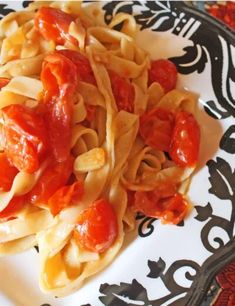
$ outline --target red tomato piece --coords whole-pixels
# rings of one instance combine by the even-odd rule
[[[119,111],[123,110],[129,112],[133,112],[134,110],[134,102],[135,94],[133,85],[126,79],[121,77],[115,72],[111,70],[108,71],[110,77],[111,85],[113,93],[116,103],[118,110]]]
[[[139,132],[145,143],[155,149],[167,152],[169,149],[173,130],[174,126],[174,115],[170,111],[160,108],[155,108],[146,113],[140,117],[140,127]]]
[[[135,202],[135,192],[130,190],[127,190],[127,206],[129,207],[133,207]]]
[[[117,217],[111,205],[105,199],[100,199],[91,204],[90,206],[79,215],[76,228],[74,232],[74,236],[77,242],[83,247],[91,251],[101,253],[105,251],[112,245],[116,238],[118,233]]]
[[[55,216],[56,215],[62,210],[67,207],[71,205],[77,204],[82,198],[84,194],[84,186],[82,182],[75,182],[75,183],[69,186],[64,186],[59,189],[50,197],[48,201],[48,205],[52,214]]]
[[[41,77],[43,84],[44,89],[47,94],[47,98],[49,99],[56,95],[64,95],[68,91],[77,89],[78,78],[76,73],[77,69],[76,65],[70,59],[59,52],[53,52],[45,57],[42,68]]]
[[[185,111],[181,111],[176,114],[174,131],[173,132],[169,153],[172,159],[178,165],[184,167],[189,166],[193,166],[197,163],[198,159],[200,142],[200,129],[198,124],[196,120],[193,115]]]
[[[78,82],[77,78],[76,67],[70,59],[56,52],[45,58],[43,65],[41,76],[45,92],[44,95],[44,102],[46,109],[45,117],[47,125],[51,148],[54,155],[57,161],[61,162],[67,159],[70,153],[71,132],[73,104],[75,97],[75,93]]]
[[[25,171],[31,173],[35,172],[39,167],[40,159],[47,150],[47,134],[43,118],[40,114],[36,114],[34,110],[22,105],[16,104],[5,107],[1,110],[1,114],[4,123],[2,127],[3,139],[4,139],[3,146],[9,160],[19,171]]]
[[[170,183],[164,183],[153,190],[148,192],[141,191],[135,192],[134,197],[134,206],[136,211],[139,211],[143,213],[148,216],[153,216],[157,217],[156,213],[160,213],[157,209],[157,204],[160,200],[165,199],[171,197],[175,195],[177,191],[177,186],[173,183],[168,182]]]
[[[36,28],[46,40],[52,40],[58,44],[65,44],[66,41],[70,41],[72,44],[77,45],[78,43],[76,39],[69,34],[69,27],[72,21],[75,21],[75,17],[72,16],[58,9],[50,7],[41,7],[38,11],[35,16],[34,23]]]
[[[167,184],[161,188],[155,188],[157,189],[152,191],[146,192],[135,192],[135,210],[141,212],[150,217],[158,218],[162,219],[166,223],[177,224],[182,221],[185,216],[188,212],[189,206],[187,202],[181,194],[177,193],[177,187],[173,184]]]
[[[66,161],[60,163],[55,161],[52,161],[42,174],[34,187],[28,195],[29,200],[34,204],[47,204],[49,198],[60,188],[64,186],[67,182],[69,178],[72,173],[74,159],[70,156]]]
[[[26,202],[25,201],[25,196],[17,196],[19,197],[15,197],[11,200],[6,208],[0,212],[0,219],[3,219],[6,221],[9,219],[16,217],[17,213],[23,208]],[[4,220],[0,220],[2,221]]]
[[[8,160],[7,155],[4,153],[0,153],[0,170],[1,168],[0,175],[0,191],[8,191],[10,190],[14,179],[18,171],[14,166],[12,166]]]
[[[75,65],[77,69],[78,77],[79,80],[85,82],[90,83],[96,85],[96,82],[93,71],[90,64],[89,60],[81,53],[76,51],[70,50],[61,50],[57,52],[60,54],[61,54],[71,60]]]
[[[0,78],[0,89],[6,86],[10,81],[10,79],[8,78]]]
[[[166,93],[175,88],[176,87],[177,77],[177,69],[175,65],[171,61],[164,59],[160,59],[158,60],[152,61],[151,66],[149,72],[149,85],[150,85],[154,82],[158,82],[162,87]]]
[[[187,214],[189,210],[189,205],[186,199],[184,199],[183,195],[177,192],[174,196],[160,201],[160,205],[165,208],[161,217],[164,223],[173,224],[177,224],[181,222],[185,217]]]

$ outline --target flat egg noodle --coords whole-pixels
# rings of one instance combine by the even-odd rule
[[[0,42],[1,46],[0,59],[0,77],[12,78],[10,82],[0,93],[0,109],[13,103],[28,105],[30,100],[37,104],[43,87],[40,80],[43,59],[48,53],[65,48],[81,52],[88,58],[96,81],[96,85],[80,81],[78,85],[73,111],[71,151],[75,158],[73,173],[77,180],[82,180],[84,184],[84,196],[80,202],[63,210],[54,218],[46,208],[30,209],[13,220],[0,223],[0,255],[10,254],[26,250],[37,244],[39,248],[40,271],[39,280],[41,289],[56,296],[64,296],[73,292],[82,286],[84,280],[102,270],[112,262],[120,250],[127,230],[133,230],[135,223],[135,213],[127,205],[127,190],[136,191],[150,191],[169,180],[179,184],[186,181],[191,175],[194,168],[181,168],[168,161],[164,153],[145,145],[138,134],[139,126],[139,116],[157,106],[171,111],[186,110],[194,114],[196,98],[193,94],[178,90],[173,90],[165,94],[160,84],[154,83],[148,86],[148,70],[150,66],[150,56],[136,44],[135,39],[137,28],[135,20],[132,16],[123,13],[115,15],[109,26],[100,25],[87,14],[80,1],[35,1],[23,12],[12,13],[0,20]],[[109,249],[100,254],[83,249],[74,239],[73,233],[78,215],[93,202],[102,197],[108,199],[116,214],[118,223],[118,237]],[[77,47],[68,42],[64,46],[56,45],[38,36],[33,23],[36,10],[43,6],[52,6],[79,17],[69,25],[69,34],[78,41]],[[109,75],[110,69],[133,84],[135,94],[134,105],[134,113],[118,110],[118,103],[115,99]],[[24,195],[33,188],[41,174],[42,167],[35,174],[18,173],[10,191],[0,193],[0,211],[4,209],[15,195]],[[97,168],[85,165],[86,156],[95,160],[97,152],[101,152],[105,156]],[[84,124],[88,106],[96,106],[96,115],[89,127]],[[122,24],[121,32],[114,30],[115,25]]]

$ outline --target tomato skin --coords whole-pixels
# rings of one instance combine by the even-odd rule
[[[82,247],[91,251],[101,253],[105,251],[112,245],[115,240],[117,236],[118,231],[117,218],[115,213],[111,205],[105,199],[100,199],[91,204],[88,208],[81,213],[78,218],[76,228],[74,231],[74,237],[78,244],[82,246]]]
[[[70,41],[72,44],[77,45],[77,40],[69,34],[69,27],[71,22],[76,20],[74,17],[58,9],[50,7],[41,7],[38,11],[35,16],[34,23],[36,28],[40,33],[46,40],[53,40],[57,44],[65,44],[66,41]]]
[[[165,223],[174,224],[178,224],[184,219],[187,214],[189,210],[189,205],[186,199],[184,199],[183,195],[179,193],[177,193],[172,197],[168,198],[162,201],[162,204],[165,208],[164,214],[162,217],[162,221]]]
[[[173,184],[166,184],[166,186],[158,187],[154,191],[145,192],[139,191],[135,193],[135,201],[134,206],[135,210],[143,213],[147,216],[156,218],[160,218],[165,223],[173,224],[177,224],[183,220],[187,213],[189,209],[189,205],[180,193],[177,193],[177,187]]]
[[[130,190],[127,190],[127,206],[129,207],[133,207],[135,202],[135,192]]]
[[[84,186],[82,182],[76,182],[73,184],[68,186],[64,186],[59,189],[50,197],[48,201],[48,205],[52,214],[55,216],[56,215],[62,210],[67,207],[71,205],[77,204],[82,198],[84,194]]]
[[[3,139],[4,139],[3,143],[4,149],[10,162],[20,171],[25,171],[29,173],[35,172],[39,167],[40,159],[44,154],[47,150],[48,141],[47,140],[47,134],[43,117],[32,109],[22,105],[16,104],[5,107],[1,110],[1,114],[4,123],[2,127]]]
[[[158,82],[162,87],[166,93],[175,88],[176,87],[177,77],[177,70],[175,65],[171,61],[164,59],[160,59],[158,60],[152,61],[151,66],[149,72],[149,86],[154,82]]]
[[[66,91],[75,90],[77,86],[78,80],[77,73],[76,75],[77,68],[75,64],[69,58],[65,56],[60,52],[53,52],[45,57],[42,68],[41,76],[41,80],[48,100],[49,100],[54,96],[61,95],[63,96]],[[63,92],[61,94],[61,91],[65,91]]]
[[[139,191],[135,192],[134,197],[134,206],[136,211],[139,211],[149,216],[157,216],[157,214],[160,214],[159,209],[157,206],[160,200],[164,199],[169,198],[175,195],[177,191],[177,186],[173,183],[168,182],[170,183],[164,183],[153,190],[147,192],[143,191]]]
[[[58,53],[61,54],[71,60],[75,65],[77,69],[78,79],[81,81],[86,82],[91,84],[96,85],[96,81],[89,61],[82,53],[76,51],[65,49],[67,50],[59,50]]]
[[[196,120],[193,115],[185,111],[181,111],[176,114],[175,121],[175,125],[172,137],[169,153],[171,157],[177,165],[184,167],[193,166],[197,163],[199,154],[200,138],[200,129],[198,124]]]
[[[53,160],[49,163],[48,167],[44,170],[33,189],[29,192],[28,197],[29,201],[34,204],[46,204],[51,196],[60,188],[64,186],[67,182],[69,178],[72,173],[74,158],[70,157],[65,161],[60,163]]]
[[[134,112],[134,102],[135,94],[133,85],[126,80],[126,79],[121,77],[115,72],[111,70],[108,71],[110,77],[111,85],[113,93],[116,103],[118,110],[119,111],[123,110],[129,112]]]
[[[18,172],[17,168],[16,168],[9,163],[6,153],[0,153],[0,170],[1,168],[0,175],[0,191],[8,191],[10,190],[14,179]]]
[[[174,126],[174,115],[170,111],[160,108],[155,108],[144,114],[140,118],[140,127],[139,132],[145,143],[155,149],[168,152],[170,145],[173,130]]]
[[[4,78],[0,77],[0,89],[1,89],[7,85],[10,81],[10,79],[8,78]]]
[[[0,221],[7,221],[8,219],[16,217],[16,214],[24,207],[25,203],[25,196],[20,196],[16,197],[13,197],[6,208],[0,212],[0,219],[3,219]]]
[[[43,99],[46,110],[45,115],[51,148],[52,151],[57,161],[62,162],[66,160],[70,153],[71,130],[72,126],[72,117],[73,105],[75,97],[75,91],[77,87],[78,80],[77,78],[76,67],[70,59],[56,52],[47,56],[44,61],[41,75],[41,79],[45,90]]]

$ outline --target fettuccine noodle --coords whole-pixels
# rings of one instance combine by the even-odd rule
[[[135,216],[137,209],[128,201],[130,194],[144,194],[170,182],[179,189],[183,182],[187,181],[195,169],[195,165],[182,166],[169,158],[168,154],[146,142],[140,133],[141,116],[158,108],[174,113],[185,111],[191,114],[195,112],[196,98],[194,94],[176,89],[170,90],[166,93],[160,83],[156,82],[149,83],[149,72],[151,61],[148,54],[135,43],[137,27],[134,17],[123,13],[116,15],[108,26],[97,24],[97,20],[90,17],[88,7],[83,8],[80,1],[37,1],[30,4],[26,11],[11,13],[0,21],[0,78],[10,79],[0,92],[0,110],[4,112],[0,124],[0,132],[4,130],[4,124],[6,124],[5,109],[14,104],[33,110],[39,109],[47,91],[41,74],[49,55],[53,56],[59,50],[70,50],[81,53],[89,62],[92,73],[92,82],[79,78],[72,102],[71,134],[69,150],[73,157],[72,173],[69,175],[71,182],[78,182],[82,184],[84,191],[79,201],[72,202],[53,214],[46,201],[34,204],[27,195],[33,192],[46,169],[50,166],[51,161],[46,155],[40,163],[36,171],[19,170],[15,177],[9,190],[0,189],[0,216],[15,198],[22,197],[25,204],[10,218],[2,218],[0,224],[0,254],[4,255],[21,252],[36,245],[39,247],[40,267],[40,286],[43,291],[51,293],[56,296],[64,296],[78,289],[87,278],[103,269],[113,261],[122,246],[126,231],[134,229],[135,223]],[[78,217],[98,199],[106,199],[116,216],[116,231],[115,238],[109,246],[101,251],[87,248],[77,240],[75,234]],[[42,7],[49,7],[72,15],[74,20],[69,23],[67,37],[59,43],[52,39],[47,39],[39,32],[34,22],[37,11]],[[132,89],[133,102],[132,112],[125,108],[121,108],[112,81],[112,74],[118,75]],[[0,151],[5,152],[6,143],[0,140]],[[95,110],[95,114],[89,119],[89,110]],[[122,29],[117,32],[114,28],[122,23]]]

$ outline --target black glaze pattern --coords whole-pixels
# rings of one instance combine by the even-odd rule
[[[126,283],[122,282],[118,285],[102,284],[100,287],[100,293],[103,295],[99,297],[101,302],[105,305],[113,306],[142,305],[148,306],[150,305],[155,306],[159,306],[175,297],[180,296],[188,292],[190,288],[184,287],[175,280],[174,276],[176,272],[183,268],[188,270],[185,273],[185,278],[190,281],[193,281],[200,267],[197,263],[190,260],[181,260],[175,261],[167,270],[165,261],[161,258],[157,261],[148,261],[148,265],[149,271],[147,277],[154,279],[160,278],[170,293],[162,298],[153,300],[150,300],[148,297],[147,289],[140,283],[134,278],[131,283]],[[183,305],[182,303],[184,298],[179,298],[176,305]]]

